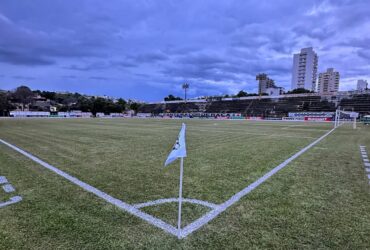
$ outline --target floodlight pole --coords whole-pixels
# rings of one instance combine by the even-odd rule
[[[179,192],[179,196],[178,213],[178,236],[179,240],[181,236],[181,218],[182,200],[182,194],[183,176],[183,163],[184,159],[185,158],[181,157],[180,168],[180,177]]]

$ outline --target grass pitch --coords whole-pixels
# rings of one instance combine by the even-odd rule
[[[364,170],[358,145],[365,145],[370,151],[370,128],[362,125],[356,130],[345,124],[215,219],[183,240],[179,240],[157,228],[109,204],[40,166],[0,143],[0,174],[7,177],[23,200],[19,203],[0,209],[0,249],[48,249],[53,248],[72,249],[81,248],[98,249],[127,248],[173,249],[278,248],[348,248],[357,249],[370,247],[370,185]],[[0,121],[0,138],[33,154],[39,158],[122,201],[133,204],[178,196],[179,167],[177,162],[164,169],[163,164],[179,132],[182,120],[96,119],[15,119]],[[217,204],[223,202],[304,147],[331,129],[331,124],[313,123],[260,122],[202,120],[186,120],[188,156],[185,160],[183,197],[208,201]],[[159,206],[147,207],[143,210],[175,226],[177,218],[177,203],[169,203]],[[208,211],[205,207],[185,203],[183,212],[184,226]],[[0,202],[6,200],[8,195],[0,189]]]

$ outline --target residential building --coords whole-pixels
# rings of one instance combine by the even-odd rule
[[[270,79],[265,73],[261,73],[256,76],[256,80],[258,80],[259,81],[258,86],[258,94],[260,95],[264,93],[267,93],[267,89],[270,88],[276,87],[274,81],[275,80]]]
[[[368,86],[368,82],[365,80],[358,80],[357,83],[357,89],[358,91],[362,91],[367,90]]]
[[[303,48],[300,53],[294,54],[293,59],[292,79],[291,86],[292,89],[303,88],[311,91],[315,91],[316,87],[317,74],[318,62],[318,57],[312,47],[307,48]]]
[[[272,88],[268,88],[267,87],[266,92],[269,96],[276,96],[283,95],[284,91],[284,88],[282,87],[270,87]]]
[[[318,92],[323,94],[328,93],[334,93],[338,92],[339,88],[339,81],[340,77],[339,72],[334,71],[334,69],[332,68],[328,68],[327,71],[319,74],[318,88]]]

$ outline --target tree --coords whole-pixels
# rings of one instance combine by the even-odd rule
[[[240,90],[236,96],[239,97],[244,97],[248,96],[248,93],[243,91],[242,89],[241,92]]]
[[[52,100],[56,100],[56,94],[55,92],[43,91],[40,93],[41,96],[47,99]]]
[[[31,89],[26,86],[20,86],[15,90],[13,94],[13,98],[17,101],[22,104],[22,110],[24,110],[24,106],[27,104],[31,103],[32,99],[32,98],[34,95],[34,94],[31,90]]]
[[[169,101],[182,100],[182,98],[173,96],[171,93],[170,95],[169,95],[163,99],[165,100],[163,101]]]
[[[92,110],[92,100],[89,98],[83,97],[85,96],[80,96],[78,99],[76,104],[74,105],[72,105],[71,109],[80,110],[83,112],[91,112]]]
[[[93,98],[92,101],[92,107],[91,111],[94,116],[96,116],[97,113],[105,113],[106,109],[106,103],[104,98],[97,97],[99,98]]]
[[[9,101],[8,94],[5,92],[0,92],[0,116],[7,116],[9,111],[12,107],[12,106]]]
[[[129,108],[130,106],[131,111],[132,109],[136,114],[140,106],[139,103],[133,102],[131,102]]]
[[[122,111],[121,112],[126,110],[126,107],[127,103],[124,99],[120,98],[119,98],[117,102],[117,106],[118,104],[122,109]]]
[[[314,93],[314,91],[312,91],[302,88],[296,88],[298,89],[294,89],[292,90],[287,92],[286,94],[297,94],[310,93]]]

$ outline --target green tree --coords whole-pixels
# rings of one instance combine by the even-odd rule
[[[124,110],[125,112],[127,103],[124,99],[120,98],[119,98],[117,102],[117,103],[122,109],[123,112]]]
[[[297,94],[310,93],[314,93],[314,91],[312,91],[302,88],[296,88],[298,89],[294,89],[292,90],[287,92],[286,94]]]
[[[6,92],[0,92],[0,116],[7,116],[9,112],[9,111],[12,107],[12,105],[10,103],[8,95]]]
[[[170,101],[183,100],[183,99],[179,97],[175,97],[174,95],[170,94],[168,96],[164,98],[164,101]]]
[[[31,103],[32,99],[32,98],[34,95],[34,94],[29,87],[25,86],[20,86],[14,91],[13,95],[13,99],[18,102],[22,104],[22,110],[24,110],[24,106]]]
[[[134,111],[136,114],[140,106],[140,104],[136,102],[131,102],[129,108],[130,106],[130,109]]]
[[[248,93],[242,90],[241,91],[240,90],[236,96],[239,97],[244,97],[248,96]]]

